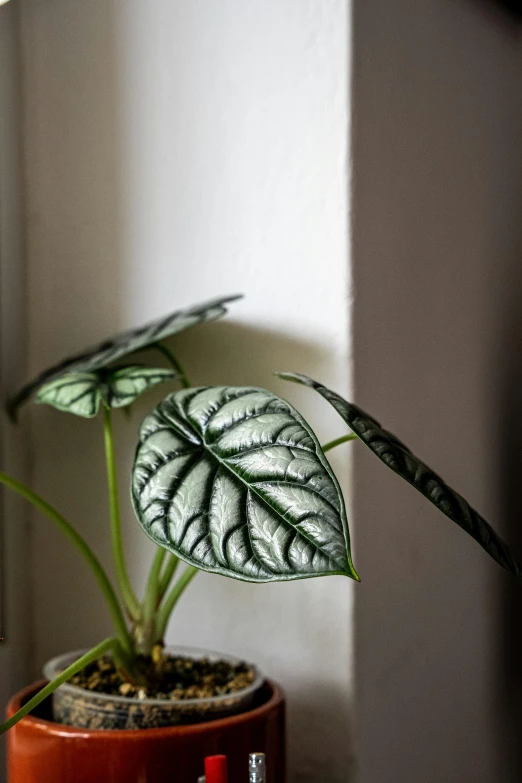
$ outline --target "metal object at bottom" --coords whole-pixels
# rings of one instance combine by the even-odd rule
[[[249,783],[266,783],[266,759],[264,753],[251,753],[249,756]]]

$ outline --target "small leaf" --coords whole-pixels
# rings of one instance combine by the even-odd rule
[[[235,295],[210,301],[203,304],[175,312],[139,328],[126,331],[76,355],[69,357],[45,371],[20,390],[8,403],[8,410],[13,419],[17,410],[46,380],[57,378],[66,372],[85,373],[104,368],[130,354],[139,351],[196,325],[218,319],[226,313],[225,305],[242,297]]]
[[[49,404],[62,411],[88,418],[95,417],[102,402],[108,407],[113,408],[130,406],[140,394],[159,383],[175,379],[178,375],[172,369],[134,366],[113,369],[88,373],[67,373],[41,387],[37,394],[36,402]]]
[[[72,413],[85,418],[92,418],[97,414],[101,400],[100,383],[96,373],[69,373],[41,387],[36,398],[37,403],[51,405],[59,410]]]
[[[133,470],[132,497],[138,520],[151,539],[200,569],[255,582],[296,579],[331,574],[344,574],[358,580],[351,561],[346,513],[340,488],[311,428],[287,402],[263,389],[243,387],[209,387],[183,390],[167,396],[143,422]]]
[[[437,475],[419,459],[394,435],[385,429],[372,417],[318,382],[304,375],[293,373],[278,373],[281,378],[303,384],[314,389],[329,402],[358,437],[386,465],[409,483],[443,513],[467,532],[494,560],[518,579],[522,579],[522,568],[509,547],[497,534],[494,530],[468,503],[464,498],[451,488]]]
[[[111,370],[106,377],[104,395],[104,401],[110,408],[124,408],[132,404],[139,395],[160,383],[175,379],[178,375],[174,370],[166,368],[157,368],[138,366],[130,366]]]

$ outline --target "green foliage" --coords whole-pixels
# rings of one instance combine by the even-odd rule
[[[137,366],[128,366],[111,370],[87,372],[67,372],[56,379],[45,384],[39,390],[36,397],[37,402],[51,405],[59,410],[87,418],[92,418],[98,413],[101,403],[108,408],[120,408],[130,406],[139,395],[160,383],[173,380],[177,377],[177,372],[167,368],[157,368]]]
[[[138,654],[150,654],[163,638],[171,613],[199,568],[250,582],[282,581],[337,574],[359,580],[351,561],[349,529],[341,490],[324,452],[359,438],[380,459],[477,540],[494,559],[519,579],[522,571],[512,553],[486,521],[405,446],[368,414],[309,377],[285,372],[282,377],[311,387],[328,400],[356,435],[342,435],[321,447],[311,427],[289,403],[265,389],[223,386],[192,388],[183,368],[162,340],[193,326],[222,317],[232,296],[173,313],[138,329],[130,330],[53,366],[19,391],[10,404],[11,414],[36,391],[38,402],[90,419],[102,408],[109,505],[110,534],[118,592],[86,541],[57,510],[16,479],[0,472],[0,481],[31,503],[66,535],[88,564],[106,601],[117,635],[87,652],[85,660],[91,660],[110,649],[130,680],[138,676]],[[159,550],[154,559],[143,600],[137,598],[127,572],[121,528],[119,494],[110,409],[130,406],[140,394],[164,381],[176,381],[184,388],[169,395],[146,417],[141,427],[132,476],[132,500],[140,525],[155,542],[172,553],[168,558]],[[113,367],[125,357],[148,347],[159,350],[172,367],[168,369],[136,366]],[[68,669],[30,701],[16,716],[0,726],[0,735],[72,674]],[[189,566],[174,580],[179,556]]]
[[[384,464],[409,483],[443,513],[467,532],[498,563],[518,579],[522,578],[522,568],[509,548],[493,529],[468,503],[462,496],[452,489],[424,463],[409,450],[395,435],[384,429],[374,418],[318,382],[304,375],[292,373],[279,373],[280,377],[287,380],[294,381],[313,388],[331,404],[356,435]]]
[[[144,530],[154,541],[198,568],[253,582],[285,580],[332,574],[344,574],[358,579],[350,559],[348,526],[343,498],[337,481],[312,430],[296,410],[285,401],[264,389],[241,387],[207,387],[180,391],[166,397],[143,422],[133,471],[132,494],[135,511]]]
[[[13,419],[18,408],[22,404],[41,386],[48,380],[56,378],[66,372],[87,373],[104,368],[129,355],[160,343],[167,338],[200,324],[218,319],[226,313],[225,305],[242,297],[234,295],[214,300],[175,312],[136,329],[132,329],[110,338],[95,346],[65,359],[47,369],[17,392],[8,405],[8,409]]]

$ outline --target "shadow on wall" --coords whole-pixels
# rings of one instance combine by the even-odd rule
[[[95,545],[107,567],[112,568],[110,546],[106,525],[107,508],[102,425],[101,419],[88,420],[62,413],[46,406],[32,406],[34,439],[33,459],[38,468],[38,485],[44,488],[49,501],[57,505],[65,516],[73,520],[82,534],[91,539],[95,535]],[[306,404],[311,405],[315,399],[297,386],[282,382],[273,375],[274,369],[305,369],[320,376],[327,368],[328,358],[322,346],[238,324],[221,322],[200,326],[169,341],[170,347],[180,359],[194,385],[221,384],[263,386],[287,395],[306,414]],[[74,554],[71,563],[63,562],[63,551],[69,551],[59,532],[39,520],[34,529],[38,540],[42,537],[46,553],[44,578],[37,580],[39,595],[47,609],[37,613],[36,621],[41,623],[38,654],[39,663],[65,649],[90,644],[109,630],[108,619],[99,613],[100,602],[93,581],[72,579],[77,563]],[[135,404],[130,419],[122,413],[114,417],[122,506],[126,527],[129,568],[140,589],[144,586],[150,554],[144,558],[144,549],[151,553],[152,547],[136,522],[126,487],[130,485],[130,475],[139,426],[143,418],[166,393],[178,386],[165,384],[151,391]],[[227,594],[237,592],[234,580],[226,580]],[[145,355],[136,354],[138,364]],[[80,604],[83,608],[81,613],[74,611]],[[69,581],[66,572],[72,567]],[[62,611],[56,612],[59,603]],[[93,519],[100,521],[93,526]]]
[[[498,456],[499,481],[505,537],[521,559],[522,556],[521,490],[522,470],[522,322],[519,309],[509,331],[507,331],[504,364],[499,369],[503,382],[502,395],[499,401],[499,422],[501,433],[501,445]],[[522,586],[514,580],[505,580],[503,590],[499,597],[499,624],[500,654],[504,662],[500,682],[500,699],[502,708],[506,715],[507,734],[506,751],[508,761],[509,782],[519,783],[522,770],[522,744],[520,740],[522,733]],[[522,302],[522,289],[519,293],[519,301]]]
[[[270,330],[249,326],[233,321],[230,315],[225,320],[203,325],[178,335],[166,342],[183,366],[193,386],[218,385],[249,385],[267,388],[285,397],[303,412],[313,426],[314,418],[322,420],[331,415],[326,405],[319,404],[322,413],[317,417],[318,401],[307,390],[280,380],[274,373],[287,368],[297,368],[322,377],[331,369],[332,360],[323,344],[304,341]],[[136,440],[137,430],[142,419],[166,393],[166,387],[161,387],[150,392],[135,404],[130,425],[121,419],[118,428],[122,451],[126,456],[128,475],[130,471]],[[137,574],[141,572],[138,549],[129,553]],[[333,413],[332,422],[340,428]],[[140,354],[136,354],[136,361],[140,362]],[[128,503],[128,513],[133,513]]]
[[[332,687],[331,683],[315,680],[308,688],[304,686],[288,706],[288,720],[293,727],[292,731],[298,736],[310,738],[314,745],[313,751],[306,754],[300,753],[296,761],[295,779],[304,783],[330,783],[331,778],[325,779],[325,770],[331,762],[331,756],[324,753],[328,748],[342,764],[342,774],[338,780],[343,783],[353,783],[356,766],[356,750],[353,743],[353,707],[348,701],[345,694]],[[325,646],[325,655],[329,654]]]
[[[475,0],[401,0],[392,4],[377,0],[354,4],[355,51],[354,248],[354,369],[356,400],[405,442],[499,529],[503,513],[519,528],[520,455],[513,463],[509,509],[498,479],[498,455],[520,452],[511,420],[500,430],[508,392],[514,406],[522,378],[513,378],[518,347],[505,345],[506,324],[520,311],[521,120],[520,85],[521,50],[512,25],[492,0],[484,14]],[[357,563],[364,581],[356,594],[356,661],[358,748],[361,783],[376,783],[385,774],[387,783],[461,783],[506,780],[508,759],[514,751],[507,743],[506,698],[519,714],[521,690],[501,683],[519,679],[522,642],[500,630],[502,591],[518,589],[464,534],[365,455],[356,455],[353,504],[357,518]],[[504,535],[516,547],[518,535],[505,525]],[[520,607],[514,605],[509,616],[520,627]],[[509,382],[500,375],[507,365],[511,375]],[[514,725],[518,746],[522,727]],[[509,647],[510,673],[505,674]]]
[[[226,319],[211,325],[188,331],[171,340],[171,346],[187,367],[192,383],[203,384],[251,384],[275,389],[283,395],[289,392],[294,397],[299,388],[293,389],[285,382],[276,377],[274,373],[291,368],[305,368],[321,377],[328,373],[332,360],[327,347],[319,341],[301,340],[296,336],[285,335],[273,329],[259,328],[235,322],[232,306],[230,314]]]
[[[184,333],[169,341],[169,346],[180,359],[193,385],[249,385],[267,388],[279,394],[297,407],[314,428],[320,439],[327,441],[331,434],[344,430],[331,406],[308,390],[281,380],[274,375],[275,371],[287,368],[299,368],[319,377],[331,372],[332,359],[324,345],[301,340],[271,330],[256,328],[228,320],[203,326]],[[266,598],[270,592],[269,605],[274,609],[272,602],[283,589],[290,589],[295,596],[300,583],[293,583],[258,586],[213,576],[219,581],[220,603],[224,607],[231,601],[237,601],[236,612],[249,615],[266,612]],[[148,397],[148,402],[138,402],[129,428],[123,421],[119,427],[120,447],[125,456],[124,474],[129,475],[135,444],[136,432],[142,419],[151,408],[154,400],[162,397],[162,391],[156,391]],[[129,540],[129,554],[131,569],[142,584],[145,577],[145,570],[141,561],[143,535],[137,525]],[[346,489],[346,455],[340,450],[328,456]],[[318,608],[310,606],[309,627],[300,631],[315,636],[314,621]],[[271,633],[277,633],[286,626],[284,621],[276,624]],[[127,500],[127,514],[134,515]],[[225,641],[226,633],[223,629],[219,635]],[[262,648],[262,635],[256,639]],[[265,628],[270,634],[270,624]],[[288,628],[293,622],[289,617]]]
[[[44,4],[31,0],[19,5],[24,79],[25,167],[28,376],[85,346],[121,329],[124,310],[121,234],[121,197],[115,8],[113,2],[96,2],[74,8],[63,0]],[[33,487],[64,511],[86,537],[106,525],[106,495],[97,488],[104,487],[102,425],[31,405],[19,415],[30,422],[31,480]],[[57,531],[32,513],[33,529],[33,674],[38,677],[43,659],[65,648],[64,641],[79,647],[89,645],[110,629],[92,578],[79,570],[83,566],[71,553]],[[101,552],[105,566],[110,562],[107,552]]]
[[[496,21],[504,19],[507,25],[511,25],[515,31],[522,22],[522,7],[519,0],[468,0],[468,2],[472,2],[481,7],[485,13],[489,13],[492,17],[492,21]],[[512,25],[514,21],[516,24]]]
[[[286,686],[289,712],[289,750],[291,771],[301,780],[315,782],[321,770],[331,769],[333,782],[345,780],[346,771],[352,767],[351,706],[347,697],[349,678],[348,650],[328,650],[325,641],[335,624],[346,622],[321,588],[331,588],[332,580],[315,580],[303,622],[303,583],[253,585],[206,574],[197,579],[174,616],[168,642],[202,646],[244,655]],[[333,361],[324,345],[226,320],[194,328],[167,342],[180,360],[193,384],[253,385],[273,389],[299,408],[325,440],[340,429],[337,415],[330,406],[308,390],[275,378],[274,370],[293,369],[324,377]],[[105,491],[101,420],[87,421],[44,407],[35,409],[35,459],[46,494],[95,546],[108,570],[112,572],[110,545],[106,530],[107,501]],[[38,535],[45,537],[46,573],[38,589],[43,612],[39,612],[40,632],[39,663],[64,650],[90,645],[111,632],[92,578],[75,574],[83,566],[73,553],[70,563],[62,557],[67,545],[55,531],[38,521]],[[147,393],[134,407],[130,420],[122,414],[114,418],[127,557],[130,571],[139,590],[143,590],[153,548],[136,521],[130,503],[128,486],[137,433],[142,419],[171,388],[166,385]],[[331,463],[343,480],[344,455],[332,452]],[[345,577],[332,577],[338,581],[338,595],[346,597],[351,586]],[[334,676],[347,684],[339,691],[328,678],[332,660],[336,660]],[[287,649],[295,651],[289,660]],[[137,353],[136,361],[146,357]]]

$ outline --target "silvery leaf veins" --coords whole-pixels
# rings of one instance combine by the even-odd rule
[[[142,423],[133,471],[132,498],[137,517],[147,534],[157,543],[198,568],[252,582],[288,580],[340,573],[358,579],[352,564],[345,507],[338,483],[311,428],[289,403],[266,390],[257,388],[220,386],[182,390],[168,395]]]

